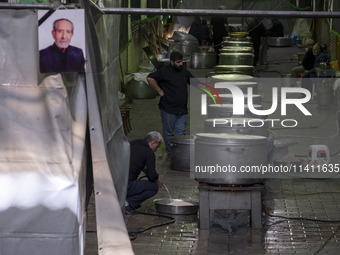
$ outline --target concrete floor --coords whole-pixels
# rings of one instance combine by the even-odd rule
[[[141,214],[125,216],[126,224],[129,232],[134,232],[132,243],[135,254],[242,254],[340,254],[339,235],[340,237],[340,182],[337,175],[333,174],[324,175],[314,178],[308,173],[304,173],[301,178],[284,178],[280,177],[263,180],[264,188],[262,192],[262,230],[252,230],[249,218],[250,210],[237,210],[216,216],[209,230],[200,230],[199,223],[199,215],[167,215],[174,218],[175,222],[164,226],[171,219]],[[339,138],[337,124],[337,115],[338,105],[332,104],[330,108],[325,110],[319,110],[315,100],[307,103],[307,109],[312,113],[312,117],[301,117],[298,111],[289,110],[287,118],[299,118],[299,127],[294,129],[276,128],[271,129],[271,135],[278,139],[288,139],[294,141],[294,145],[288,147],[288,152],[303,160],[307,159],[309,144],[326,144],[330,150],[332,164],[339,164]],[[164,150],[160,149],[157,153],[157,170],[160,175],[160,179],[167,187],[172,198],[176,198],[199,202],[198,182],[191,178],[189,172],[170,169],[170,160],[165,159]],[[135,99],[131,105],[131,121],[133,130],[126,136],[130,141],[136,138],[142,138],[148,132],[152,130],[162,132],[162,128],[157,99]],[[297,64],[294,55],[302,50],[294,46],[282,48],[268,48],[268,66],[258,66],[255,76],[275,78],[272,86],[277,86],[282,74],[288,73],[291,68]],[[154,198],[144,202],[139,212],[156,213],[153,199],[162,198],[168,198],[169,195],[163,187]],[[262,96],[264,109],[269,100],[271,93],[271,86],[258,88]],[[189,69],[197,77],[211,70]],[[271,118],[277,117],[275,112]],[[155,225],[161,225],[157,227],[149,228]]]

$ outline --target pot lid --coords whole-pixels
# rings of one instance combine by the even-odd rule
[[[245,86],[248,87],[253,86],[257,86],[257,82],[251,81],[247,82],[249,81],[243,81],[231,82],[225,81],[227,82],[217,82],[214,84],[214,88],[223,88],[227,85],[233,85],[239,87]]]
[[[233,108],[233,104],[209,104],[208,107],[215,107],[219,108],[217,107],[229,108]],[[262,109],[262,105],[257,104],[253,104],[254,108],[257,109]],[[247,108],[248,108],[248,106],[246,103],[244,107]]]
[[[246,69],[250,68],[248,69],[254,69],[254,66],[250,65],[217,65],[216,64],[215,69],[241,69],[239,68],[243,69],[248,68]]]
[[[224,80],[237,81],[246,80],[250,80],[254,79],[254,77],[249,75],[239,74],[217,74],[210,77],[216,80]]]
[[[224,47],[220,50],[221,52],[226,51],[249,51],[253,52],[253,47],[236,46],[235,46],[226,46]]]
[[[248,122],[252,123],[251,124],[251,125],[255,125],[258,123],[262,124],[263,122],[263,126],[268,126],[265,124],[267,124],[266,120],[253,118],[209,118],[211,119],[206,119],[205,122],[208,125],[213,125],[213,123],[217,124],[218,125],[224,125],[222,126],[227,127],[240,126],[249,127]]]
[[[226,42],[222,42],[224,43],[233,45],[231,44],[241,44],[248,45],[252,45],[252,42],[246,41],[242,41],[230,40]]]
[[[231,38],[244,38],[248,36],[250,34],[247,32],[230,32],[229,35]]]
[[[254,54],[250,52],[236,52],[238,53],[232,52],[222,52],[218,55],[221,56],[228,56],[226,57],[237,56],[235,57],[240,56],[254,56]]]
[[[268,137],[262,136],[252,135],[240,134],[220,133],[197,133],[196,136],[197,137],[195,141],[198,142],[201,140],[204,141],[209,141],[222,143],[225,142],[234,142],[239,143],[241,140],[241,142],[250,143],[255,143],[253,142],[260,143],[265,142],[266,144],[267,138]]]
[[[233,95],[231,94],[219,94],[219,97],[222,98],[233,98]],[[256,94],[252,95],[253,99],[254,97],[258,98],[262,96],[258,94]],[[217,95],[213,95],[213,97],[217,98]],[[248,97],[248,94],[243,95],[246,97]]]

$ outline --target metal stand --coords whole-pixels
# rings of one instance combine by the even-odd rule
[[[261,215],[262,211],[261,192],[264,188],[263,185],[255,185],[242,187],[222,186],[213,186],[206,183],[199,183],[199,215],[200,229],[205,230],[210,228],[210,213],[214,210],[220,209],[224,210],[233,209],[251,209],[251,223],[252,229],[261,229]]]

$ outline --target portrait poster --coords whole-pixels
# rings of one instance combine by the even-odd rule
[[[38,10],[39,28],[38,27],[39,58],[39,67],[40,73],[52,73],[75,72],[85,72],[85,62],[86,58],[85,43],[85,30],[84,9],[80,9],[76,10],[57,10],[51,14],[44,10]]]

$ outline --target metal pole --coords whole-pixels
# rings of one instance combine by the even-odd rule
[[[5,3],[1,2],[0,5],[0,9],[43,9],[47,10],[50,9],[54,9],[55,7],[55,5],[53,4],[28,4],[10,3]]]
[[[340,18],[340,12],[324,12],[318,11],[314,12],[310,11],[274,11],[252,10],[222,10],[192,9],[188,10],[184,9],[167,9],[145,8],[99,8],[103,13],[108,14],[123,14],[128,15],[132,14],[153,15],[161,15],[184,16],[193,16],[197,15],[204,16],[216,16],[239,17],[272,17],[291,18],[295,17],[306,18]],[[49,4],[20,4],[4,3],[0,3],[0,9],[52,9],[56,6]]]
[[[316,11],[318,12],[306,11],[274,11],[252,10],[218,10],[196,9],[192,9],[188,10],[184,9],[160,9],[150,8],[146,9],[138,8],[100,8],[106,14],[127,14],[125,15],[134,14],[162,15],[185,16],[192,16],[196,15],[205,16],[216,16],[239,17],[273,17],[290,18],[294,17],[315,18],[340,18],[340,12],[324,12]]]

